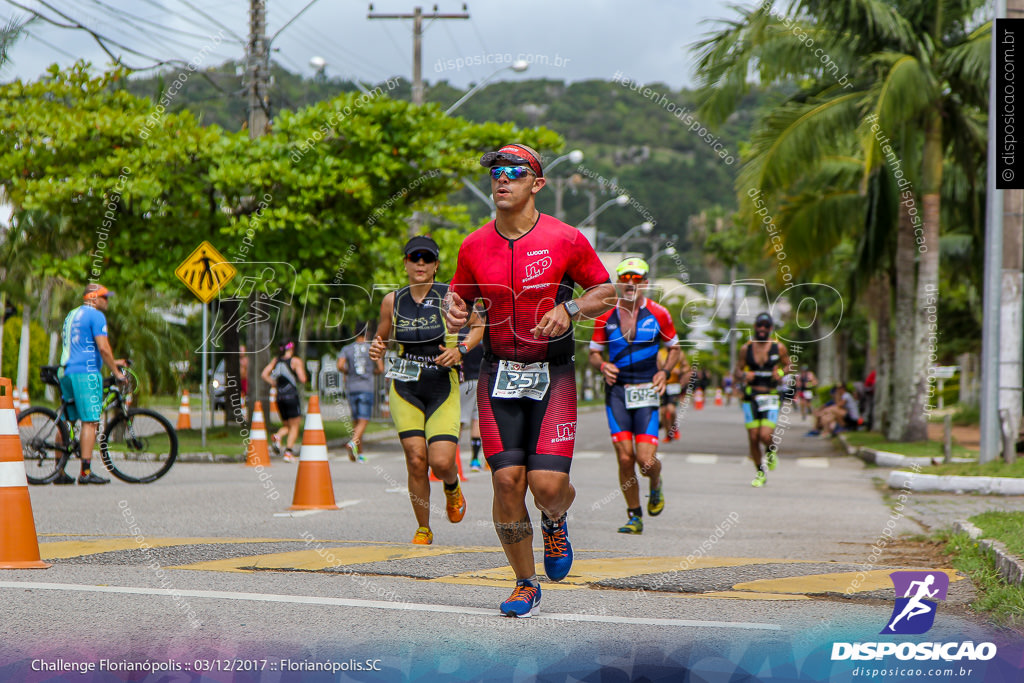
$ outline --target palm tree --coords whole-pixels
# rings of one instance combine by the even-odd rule
[[[760,189],[787,238],[787,254],[806,261],[846,238],[883,245],[879,232],[896,232],[895,262],[887,261],[886,251],[867,250],[863,276],[870,277],[877,268],[891,271],[895,288],[896,348],[891,381],[893,404],[888,437],[908,440],[925,439],[929,327],[928,312],[922,303],[938,284],[942,173],[947,157],[973,171],[984,156],[985,140],[982,112],[986,104],[990,26],[980,21],[981,0],[956,0],[939,3],[910,0],[796,0],[782,15],[771,5],[740,12],[741,17],[700,43],[699,73],[707,96],[703,114],[718,119],[728,115],[751,85],[747,76],[752,73],[764,84],[799,84],[799,90],[761,119],[737,183],[741,199],[751,187]],[[898,188],[882,211],[877,211],[882,185],[872,195],[870,179],[880,172],[890,175]],[[859,187],[850,182],[849,161],[860,167]],[[832,169],[832,181],[814,188]]]

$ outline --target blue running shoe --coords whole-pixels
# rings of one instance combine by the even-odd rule
[[[541,591],[539,585],[534,585],[528,580],[517,580],[516,587],[510,597],[502,603],[500,607],[501,613],[505,616],[519,618],[530,618],[534,610],[539,610]]]
[[[551,521],[545,517],[542,521],[542,533],[544,544],[544,564],[546,576],[553,581],[559,581],[569,574],[573,560],[573,553],[567,532],[566,515],[562,516],[561,523],[549,531],[547,523]]]

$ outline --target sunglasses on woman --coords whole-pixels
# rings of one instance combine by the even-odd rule
[[[517,180],[529,174],[532,174],[532,170],[523,166],[498,166],[489,168],[490,176],[495,180],[499,180],[503,172],[509,180]]]
[[[421,260],[427,264],[433,263],[437,261],[437,256],[430,252],[426,251],[416,251],[407,255],[407,259],[411,262],[417,262]]]

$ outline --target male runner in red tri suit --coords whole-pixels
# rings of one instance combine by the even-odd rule
[[[532,527],[525,501],[528,486],[542,515],[545,572],[552,581],[566,577],[573,562],[565,518],[576,492],[568,480],[577,420],[572,320],[597,317],[614,305],[617,296],[607,272],[586,238],[576,229],[536,210],[535,195],[546,185],[539,154],[525,145],[511,144],[483,155],[480,164],[489,169],[497,217],[467,237],[460,248],[455,275],[451,281],[447,315],[452,330],[464,326],[473,301],[482,297],[487,309],[484,358],[477,387],[483,452],[492,471],[494,527],[517,579],[515,591],[500,607],[505,616],[529,617],[541,601],[532,548]],[[587,291],[574,301],[573,286],[578,284]]]

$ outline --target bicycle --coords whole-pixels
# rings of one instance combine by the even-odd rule
[[[103,382],[102,429],[98,430],[96,441],[103,463],[114,476],[128,483],[150,483],[164,476],[175,462],[178,452],[178,441],[175,429],[166,418],[153,410],[129,407],[139,378],[129,367],[124,367],[124,374],[128,379],[122,388],[111,375]],[[76,435],[75,423],[67,418],[67,408],[74,402],[61,396],[61,404],[57,412],[38,405],[18,414],[17,418],[27,478],[30,483],[38,485],[50,483],[63,471],[72,455],[81,457],[80,443]],[[41,366],[40,377],[43,383],[59,388],[58,366]]]

